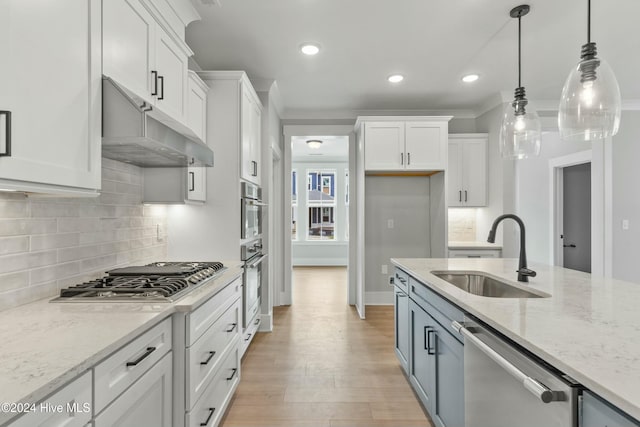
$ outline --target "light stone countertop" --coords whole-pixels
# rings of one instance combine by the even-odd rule
[[[637,313],[640,302],[640,284],[595,277],[578,271],[537,264],[529,266],[538,273],[526,286],[550,294],[550,298],[490,298],[472,295],[431,274],[434,270],[472,270],[486,272],[517,284],[517,259],[482,258],[446,259],[391,259],[392,263],[398,266],[436,292],[538,356],[635,418],[640,420],[640,320]]]
[[[468,249],[473,250],[471,249],[486,250],[488,249],[493,250],[501,250],[502,246],[498,244],[479,241],[448,241],[448,249]]]
[[[0,312],[0,399],[0,403],[37,403],[78,376],[149,328],[178,311],[192,311],[242,274],[239,262],[223,262],[227,268],[220,276],[200,286],[173,303],[101,302],[80,302],[50,303],[48,298]],[[18,415],[0,411],[0,425]]]

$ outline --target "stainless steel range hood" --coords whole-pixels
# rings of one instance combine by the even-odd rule
[[[144,167],[175,167],[198,166],[213,166],[213,151],[198,139],[192,131],[185,126],[164,115],[154,107],[108,77],[103,77],[103,95],[102,152],[104,157]]]

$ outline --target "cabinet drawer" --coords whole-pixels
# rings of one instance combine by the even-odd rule
[[[238,341],[235,340],[232,349],[222,363],[219,370],[208,385],[200,398],[195,405],[192,410],[187,412],[185,416],[185,425],[188,427],[199,427],[201,426],[212,427],[217,425],[225,411],[228,404],[240,380],[240,358],[238,346]]]
[[[409,294],[412,299],[430,313],[436,321],[449,330],[452,321],[455,320],[460,322],[464,321],[464,313],[454,305],[431,290],[425,285],[411,277],[409,277],[409,285],[410,289]],[[458,339],[459,334],[453,334]],[[462,341],[461,335],[459,340]]]
[[[396,267],[395,271],[394,280],[394,284],[397,286],[406,293],[408,294],[409,275],[405,272],[402,270]]]
[[[114,399],[122,393],[168,352],[172,349],[172,336],[171,319],[167,318],[141,335],[97,365],[94,370],[95,376],[95,405],[94,410],[96,414],[100,412]]]
[[[241,300],[237,299],[233,304],[191,347],[187,349],[188,372],[186,376],[187,382],[186,386],[187,392],[187,409],[191,408],[201,395],[231,348],[232,343],[237,342],[240,332]]]
[[[46,399],[36,404],[36,411],[27,413],[9,425],[12,427],[81,427],[86,425],[92,418],[91,406],[92,393],[91,372],[88,371],[84,374]],[[51,409],[47,410],[44,405],[50,409],[62,404],[64,411],[59,411]]]
[[[236,299],[240,298],[242,294],[242,277],[239,277],[190,314],[187,319],[187,333],[186,342],[187,346],[191,346],[226,310],[233,302]]]
[[[172,422],[172,404],[173,392],[172,383],[173,353],[169,352],[165,356],[103,411],[100,415],[95,418],[95,427],[130,426],[141,426],[170,427]]]

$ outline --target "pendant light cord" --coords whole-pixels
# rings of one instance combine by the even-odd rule
[[[521,80],[521,16],[518,16],[518,87],[522,87]]]
[[[588,0],[588,12],[587,16],[588,24],[588,29],[587,33],[588,37],[587,43],[591,43],[591,0]]]

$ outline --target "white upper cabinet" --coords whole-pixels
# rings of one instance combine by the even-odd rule
[[[442,170],[446,169],[447,147],[448,117],[364,117],[357,120],[364,122],[364,136],[365,170],[372,171],[419,171]]]
[[[187,116],[187,60],[193,53],[184,41],[184,34],[177,34],[174,28],[162,13],[162,9],[154,8],[154,3],[144,0],[111,0],[103,2],[103,74],[113,79],[137,97],[153,106],[160,114],[159,120],[185,124]]]
[[[449,158],[447,171],[448,181],[448,199],[450,207],[478,207],[487,205],[487,148],[488,134],[451,134],[449,138]]]
[[[46,1],[42,0],[2,0],[0,4],[0,53],[2,60],[0,67],[0,188],[55,194],[96,195],[101,185],[101,0]]]
[[[206,125],[208,86],[199,78],[195,72],[189,70],[188,79],[187,106],[187,124],[199,139],[206,143]]]
[[[260,177],[261,169],[260,159],[261,155],[261,104],[253,88],[248,81],[243,81],[242,86],[241,111],[241,178],[259,185],[261,181]]]

